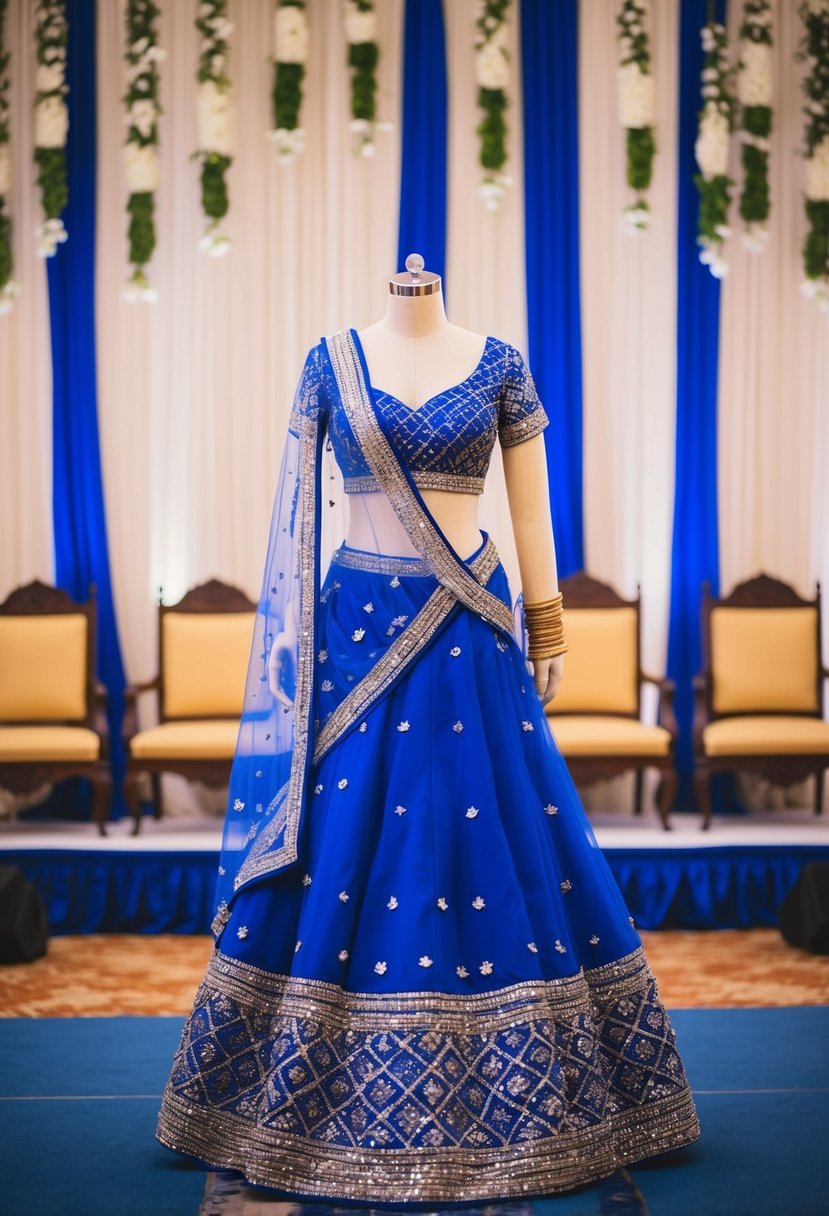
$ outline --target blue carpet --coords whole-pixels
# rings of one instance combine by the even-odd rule
[[[208,1181],[212,1197],[204,1213],[241,1212],[241,1197],[223,1176],[209,1176],[156,1144],[153,1135],[159,1098],[180,1034],[180,1018],[98,1018],[92,1019],[0,1019],[0,1213],[12,1216],[197,1216]],[[567,1196],[521,1204],[487,1205],[487,1216],[741,1216],[823,1216],[829,1209],[829,1159],[826,1130],[829,1118],[829,1007],[674,1012],[673,1019],[699,1107],[703,1136],[696,1145],[672,1156],[617,1172],[609,1181]],[[303,1216],[331,1211],[324,1204],[306,1205]]]

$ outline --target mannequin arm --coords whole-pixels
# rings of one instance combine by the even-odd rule
[[[543,435],[539,434],[530,439],[503,449],[503,465],[524,598],[529,604],[549,599],[558,593],[556,558],[550,507],[545,445]],[[532,660],[534,683],[541,700],[545,704],[553,698],[563,674],[564,657]]]

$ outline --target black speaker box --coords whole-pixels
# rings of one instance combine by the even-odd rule
[[[28,880],[20,868],[0,864],[0,963],[15,963],[32,961],[46,954],[48,938],[48,920],[45,907],[38,891]]]
[[[779,916],[781,933],[787,942],[813,953],[829,954],[829,863],[812,863],[804,867],[796,883],[780,907]]]

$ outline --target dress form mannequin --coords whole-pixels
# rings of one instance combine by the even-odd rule
[[[390,394],[414,411],[437,394],[469,377],[481,357],[486,337],[450,323],[446,315],[439,275],[419,273],[424,262],[417,254],[407,259],[408,274],[399,274],[390,279],[386,313],[382,319],[359,332],[373,388]],[[558,590],[554,541],[550,511],[544,438],[541,434],[503,450],[503,463],[522,586],[527,603],[550,599]],[[356,548],[408,555],[415,551],[382,490],[349,495],[348,544]],[[480,543],[481,535],[477,520],[479,495],[424,487],[421,496],[446,537],[462,558],[472,554]],[[551,700],[563,675],[563,656],[532,661],[534,684],[544,704]]]

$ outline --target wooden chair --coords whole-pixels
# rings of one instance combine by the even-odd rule
[[[0,607],[0,787],[19,795],[70,776],[86,777],[94,789],[92,813],[100,834],[104,835],[112,797],[105,687],[95,677],[97,611],[93,587],[90,600],[80,605],[60,589],[36,581],[14,590]]]
[[[576,783],[588,784],[633,769],[636,773],[634,813],[641,814],[643,770],[652,766],[662,773],[656,798],[662,825],[668,831],[670,807],[677,790],[675,747],[678,732],[673,703],[675,685],[671,680],[646,674],[641,668],[640,649],[641,616],[639,588],[635,600],[625,600],[611,586],[581,572],[562,580],[565,632],[569,649],[565,659],[565,674],[555,698],[547,707],[549,724]],[[641,719],[641,687],[644,680],[659,687],[661,725],[645,725]]]
[[[702,647],[703,671],[694,678],[695,706],[693,733],[695,791],[703,813],[703,829],[709,828],[711,817],[709,777],[716,771],[749,770],[783,786],[815,775],[814,813],[821,814],[824,770],[829,764],[829,723],[822,718],[823,681],[829,674],[821,656],[821,611],[819,583],[813,600],[802,598],[789,584],[762,573],[737,585],[726,598],[712,599],[710,583],[703,583],[702,618]]]
[[[158,618],[159,674],[150,681],[130,686],[125,693],[124,737],[128,756],[124,792],[134,817],[134,834],[138,833],[141,820],[141,774],[151,774],[154,816],[161,819],[161,773],[174,772],[216,788],[228,783],[236,743],[254,623],[256,607],[241,591],[215,579],[188,591],[177,604],[166,606],[159,599]],[[158,725],[138,731],[136,697],[150,690],[157,696]]]

